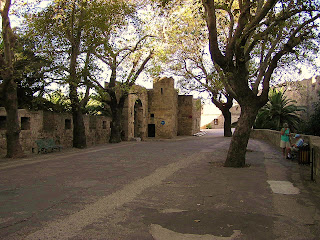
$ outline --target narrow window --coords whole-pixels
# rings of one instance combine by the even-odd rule
[[[6,128],[6,116],[0,116],[0,130],[5,130]]]
[[[218,125],[218,119],[214,119],[214,125]]]
[[[102,128],[105,129],[107,128],[107,123],[108,122],[104,121],[102,123]]]
[[[163,94],[163,88],[161,88],[161,94]]]
[[[21,117],[21,130],[30,130],[30,118],[28,117]]]
[[[71,129],[71,119],[65,119],[65,129]]]

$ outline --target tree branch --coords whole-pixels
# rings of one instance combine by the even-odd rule
[[[89,75],[89,66],[91,53],[90,48],[87,53],[85,64],[83,71],[83,81],[86,86],[86,90],[84,98],[82,99],[80,103],[81,107],[83,107],[88,103],[89,99],[89,94],[91,87],[90,88],[88,79]]]
[[[258,13],[254,18],[243,30],[243,37],[248,37],[251,32],[259,26],[259,24],[262,20],[275,5],[278,1],[279,0],[267,0],[267,1]]]
[[[218,41],[217,28],[215,3],[211,0],[202,0],[202,2],[205,8],[205,12],[206,20],[209,32],[209,45],[212,61],[223,68],[227,67],[226,66],[226,61],[225,56],[223,56],[219,48]]]
[[[276,47],[281,40],[282,38],[282,32],[280,32],[277,36],[277,38],[272,42],[272,46],[270,47],[266,56],[265,57],[263,55],[260,64],[259,71],[259,73],[255,82],[252,87],[253,92],[256,94],[258,93],[258,87],[265,73],[266,68],[267,70],[268,65],[273,53],[274,53]],[[262,53],[263,54],[263,51],[261,51]],[[264,58],[263,60],[263,56]]]
[[[138,70],[133,77],[130,83],[129,82],[129,86],[132,86],[135,82],[136,80],[144,69],[146,64],[147,64],[149,60],[153,57],[153,51],[150,51],[149,55],[147,57],[143,62]]]
[[[123,48],[116,52],[115,53],[116,56],[118,56],[123,52],[127,51],[129,52],[125,54],[120,60],[117,65],[119,65],[132,53],[138,50],[139,47],[142,42],[143,41],[150,37],[155,37],[151,35],[146,35],[144,36],[136,43],[134,47],[129,47],[127,46]]]
[[[317,15],[307,21],[303,23],[293,31],[288,40],[286,44],[284,44],[283,49],[278,52],[272,59],[268,69],[264,76],[263,83],[263,88],[261,96],[261,98],[265,99],[268,97],[269,87],[269,83],[273,72],[277,66],[277,62],[279,61],[281,57],[287,53],[292,52],[294,47],[295,47],[299,44],[304,41],[306,36],[307,36],[307,33],[301,34],[300,36],[296,37],[296,36],[300,30],[320,17],[320,14],[317,14]]]

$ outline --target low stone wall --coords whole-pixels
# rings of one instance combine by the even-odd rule
[[[29,154],[33,152],[37,152],[37,146],[35,141],[38,139],[51,138],[58,144],[64,148],[68,148],[72,147],[73,135],[73,126],[72,115],[68,113],[57,113],[42,111],[30,111],[23,109],[19,109],[18,114],[21,129],[20,136],[20,142],[25,153]],[[87,142],[87,146],[91,146],[106,143],[108,143],[110,135],[110,118],[103,116],[95,116],[83,115]],[[1,157],[5,156],[6,152],[6,112],[4,108],[0,108],[0,155]]]
[[[311,151],[310,153],[312,158],[312,151],[313,149],[314,161],[314,177],[316,181],[320,183],[320,137],[305,135],[301,134],[301,135],[305,142],[309,144],[310,146]],[[255,129],[251,131],[251,138],[259,139],[264,140],[270,143],[275,146],[280,148],[280,133],[281,132],[272,130],[264,129]],[[293,138],[291,140],[292,143],[295,142]],[[291,135],[294,136],[294,134]]]

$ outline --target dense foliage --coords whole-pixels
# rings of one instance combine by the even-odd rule
[[[314,111],[314,112],[310,117],[308,121],[305,126],[304,132],[307,134],[311,135],[320,136],[320,91],[319,93],[319,100],[316,104],[315,102]]]
[[[41,109],[41,105],[36,105],[35,99],[42,96],[47,90],[47,85],[45,81],[45,76],[46,70],[50,65],[50,61],[46,60],[46,59],[39,56],[36,56],[33,50],[33,44],[31,40],[23,37],[19,37],[15,46],[16,55],[15,56],[15,60],[13,66],[15,74],[14,75],[17,84],[18,106],[19,108],[34,109]],[[0,54],[3,54],[3,44],[0,44]],[[4,107],[4,102],[0,100],[0,106]],[[0,75],[0,80],[4,78]]]
[[[296,105],[296,100],[289,99],[285,96],[285,92],[279,90],[278,92],[274,87],[270,92],[269,96],[269,100],[266,105],[259,110],[254,126],[254,128],[260,128],[277,130],[279,131],[282,127],[284,123],[288,123],[292,130],[297,130],[298,127],[301,120],[299,116],[299,112],[303,110]]]

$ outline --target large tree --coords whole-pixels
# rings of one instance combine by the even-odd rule
[[[21,157],[24,155],[22,149],[19,138],[20,132],[21,131],[19,123],[18,112],[17,85],[16,81],[17,81],[14,70],[15,54],[15,46],[17,38],[12,29],[10,24],[10,20],[9,13],[11,5],[11,0],[0,0],[0,10],[2,22],[2,30],[3,52],[0,56],[0,75],[3,81],[1,85],[0,92],[3,97],[4,101],[5,108],[7,113],[7,117],[6,121],[7,125],[6,137],[7,143],[7,153],[6,157],[11,158]]]
[[[318,26],[316,20],[320,17],[319,10],[320,9],[319,2],[292,0],[288,1],[276,0],[265,0],[252,1],[248,0],[240,1],[218,1],[202,0],[205,10],[205,14],[209,32],[210,50],[212,61],[219,66],[224,74],[224,84],[227,90],[237,101],[241,107],[241,113],[228,153],[225,166],[234,167],[241,167],[245,166],[245,156],[251,128],[254,122],[259,109],[267,103],[270,83],[272,75],[279,63],[287,57],[294,55],[299,59],[299,53],[313,48],[314,40],[318,41]],[[219,32],[220,22],[227,22],[229,26],[228,36],[221,38]],[[219,19],[217,13],[223,12],[226,14]]]
[[[80,148],[86,147],[86,140],[85,127],[82,115],[85,107],[89,99],[89,93],[92,86],[91,82],[95,79],[96,70],[99,69],[93,58],[93,54],[100,38],[100,31],[97,30],[100,25],[106,26],[106,35],[110,34],[117,26],[123,24],[127,16],[133,12],[132,8],[124,0],[102,1],[97,1],[75,0],[71,1],[63,0],[55,0],[52,4],[38,14],[34,15],[29,18],[29,30],[39,43],[38,48],[39,52],[51,56],[56,66],[56,71],[51,74],[56,79],[61,79],[60,84],[67,84],[69,90],[73,119],[73,147]],[[85,96],[80,100],[81,92],[85,92]]]
[[[292,63],[303,60],[308,51],[313,53],[318,50],[319,40],[319,15],[320,1],[289,0],[201,0],[209,34],[209,45],[211,57],[213,62],[221,74],[224,85],[227,91],[241,106],[241,113],[228,153],[225,166],[230,167],[244,167],[246,151],[251,129],[259,109],[267,103],[270,84],[274,71],[286,61]],[[161,0],[163,4],[176,3],[175,1]]]

